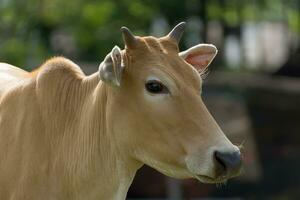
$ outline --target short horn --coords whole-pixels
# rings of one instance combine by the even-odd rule
[[[185,28],[185,24],[187,23],[184,22],[182,22],[180,23],[174,27],[170,33],[168,34],[168,38],[169,37],[177,41],[177,43],[179,43],[182,36]]]
[[[137,42],[135,37],[127,27],[121,27],[122,37],[123,35],[123,40],[126,46],[130,48],[134,47],[136,45],[136,41]]]

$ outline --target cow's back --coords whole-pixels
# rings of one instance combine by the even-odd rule
[[[18,82],[18,81],[27,77],[29,73],[21,69],[6,63],[0,63],[0,96],[2,92],[2,91],[9,87],[11,85]]]

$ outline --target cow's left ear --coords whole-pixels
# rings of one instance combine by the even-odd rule
[[[122,61],[122,54],[120,48],[117,46],[115,46],[110,53],[106,56],[104,60],[99,66],[99,71],[100,79],[106,83],[113,86],[120,86],[121,82],[122,74],[123,70]]]
[[[210,44],[201,44],[194,46],[185,51],[179,53],[180,58],[181,57],[187,62],[193,66],[196,70],[200,72],[204,71],[207,67],[212,61],[216,55],[217,53],[217,49],[214,45]]]

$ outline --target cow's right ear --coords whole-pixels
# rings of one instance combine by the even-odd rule
[[[205,71],[208,66],[212,61],[218,52],[216,47],[214,45],[210,44],[199,44],[195,46],[194,46],[183,52],[180,52],[179,55],[181,57],[188,63],[194,67],[197,71],[201,72]]]
[[[110,53],[106,56],[104,60],[99,66],[99,71],[100,79],[106,83],[113,86],[120,86],[121,82],[123,68],[122,63],[122,54],[120,48],[117,46],[115,46]]]

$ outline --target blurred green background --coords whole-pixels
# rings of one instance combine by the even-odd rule
[[[187,21],[187,27],[180,46],[181,50],[200,43],[214,43],[219,50],[219,54],[211,65],[210,75],[205,79],[203,97],[209,109],[229,138],[235,143],[244,145],[244,160],[245,170],[241,177],[231,180],[225,185],[219,186],[203,184],[193,180],[184,180],[178,181],[164,176],[149,168],[145,167],[140,170],[128,194],[128,198],[179,199],[300,199],[300,193],[300,105],[300,0],[154,0],[14,0],[0,0],[0,61],[12,64],[27,70],[31,70],[39,66],[51,56],[62,55],[78,63],[87,74],[96,72],[99,64],[115,45],[123,46],[120,30],[120,26],[127,26],[137,35],[153,35],[158,37],[167,34],[179,21]]]
[[[263,40],[268,31],[283,29],[283,33],[275,33],[275,39],[280,39],[278,46],[285,42],[288,47],[282,46],[285,55],[296,49],[297,43],[290,41],[299,36],[300,32],[299,13],[299,0],[251,0],[247,1],[231,0],[212,0],[208,1],[194,0],[92,0],[74,0],[70,1],[52,0],[0,0],[0,56],[3,61],[28,68],[38,65],[50,56],[59,55],[64,55],[72,59],[93,62],[100,62],[103,56],[107,54],[114,45],[123,46],[119,29],[126,24],[137,35],[150,35],[161,36],[169,31],[177,22],[184,21],[189,22],[182,47],[190,46],[200,42],[208,42],[217,43],[218,48],[222,50],[225,45],[231,45],[235,55],[231,56],[233,61],[220,63],[223,68],[230,67],[241,64],[243,59],[249,59],[251,63],[244,63],[251,65],[256,61],[236,51],[246,50],[260,43],[258,37]],[[222,56],[218,56],[222,62],[227,54],[221,51]],[[280,34],[284,35],[288,41],[283,42]],[[246,46],[247,42],[242,40],[250,40],[250,47]],[[239,66],[244,70],[248,66]],[[254,57],[260,57],[255,55],[248,55]],[[241,43],[240,48],[236,47]],[[255,64],[264,64],[260,62]],[[257,36],[261,32],[261,36]]]

